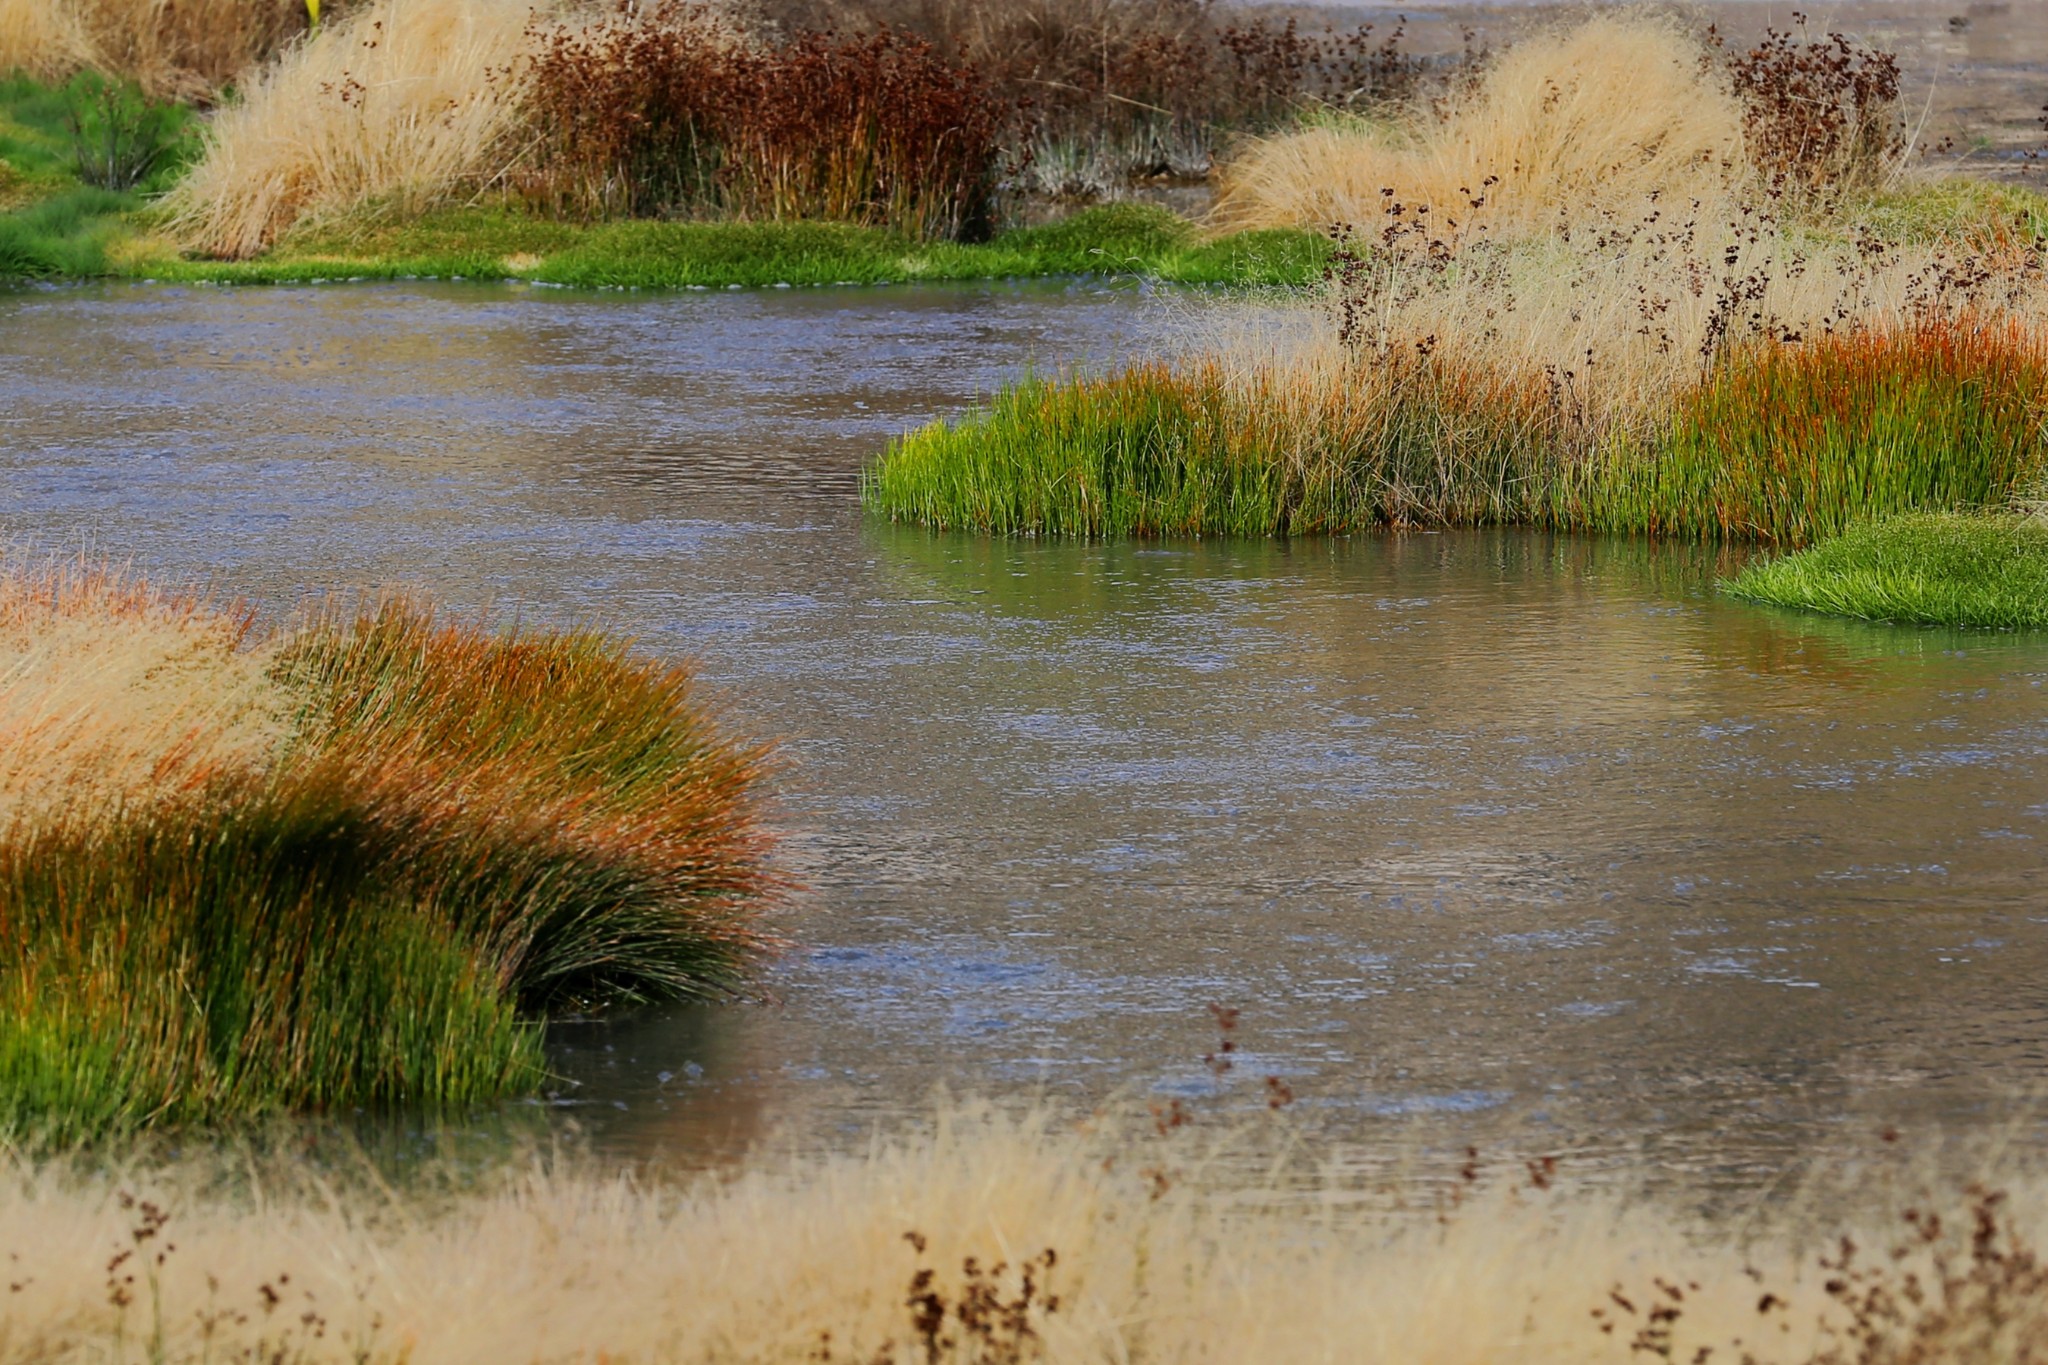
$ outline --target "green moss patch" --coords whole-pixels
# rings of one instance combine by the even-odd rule
[[[1742,600],[1881,621],[1936,625],[2005,628],[2048,628],[2048,526],[2037,520],[2008,515],[1918,514],[1864,523],[1809,549],[1752,564],[1723,587]]]

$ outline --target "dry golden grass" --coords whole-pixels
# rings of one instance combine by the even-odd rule
[[[1327,408],[1330,386],[1371,386],[1388,356],[1429,356],[1443,368],[1542,388],[1560,414],[1597,428],[1632,429],[1658,417],[1724,353],[1748,343],[1853,331],[1895,332],[1931,318],[2010,322],[2034,333],[2048,333],[2048,275],[2033,251],[1977,241],[1886,243],[1874,237],[1820,236],[1723,203],[1696,208],[1651,201],[1590,216],[1576,231],[1482,240],[1445,253],[1437,231],[1399,200],[1383,200],[1362,235],[1375,241],[1323,299],[1259,316],[1210,313],[1190,349],[1217,355],[1250,385],[1270,389],[1275,371],[1288,375],[1311,407]]]
[[[211,608],[196,599],[165,594],[103,568],[55,566],[34,570],[15,565],[0,575],[0,826],[31,816],[108,814],[118,803],[148,800],[207,780],[226,770],[256,771],[268,762],[283,740],[289,705],[283,690],[266,676],[268,652],[248,647],[247,618]]]
[[[1226,229],[1378,224],[1385,195],[1428,210],[1447,232],[1521,233],[1634,207],[1656,193],[1672,206],[1722,199],[1742,169],[1743,109],[1726,82],[1704,68],[1701,41],[1671,18],[1626,13],[1598,15],[1575,26],[1519,42],[1488,67],[1475,87],[1452,95],[1445,109],[1417,115],[1403,127],[1351,122],[1313,126],[1255,143],[1225,169],[1215,221]]]
[[[168,199],[174,230],[191,246],[207,254],[238,259],[257,253],[294,223],[379,203],[407,213],[492,181],[511,162],[520,101],[518,70],[528,51],[535,6],[527,0],[374,0],[351,11],[348,19],[289,51],[249,86],[242,101],[220,113],[207,130],[204,157]]]
[[[80,10],[59,0],[0,0],[0,71],[19,68],[43,79],[62,78],[92,63],[95,50]]]
[[[23,1166],[0,1177],[0,1249],[15,1287],[0,1323],[0,1362],[244,1359],[441,1362],[1006,1362],[1362,1362],[1392,1365],[1543,1365],[1711,1357],[1784,1363],[1813,1360],[1851,1316],[1818,1261],[1843,1223],[1785,1221],[1764,1230],[1734,1217],[1718,1231],[1658,1204],[1565,1186],[1537,1190],[1519,1163],[1497,1185],[1475,1184],[1448,1214],[1379,1212],[1334,1181],[1296,1195],[1197,1180],[1187,1133],[1110,1142],[1045,1120],[954,1108],[930,1135],[876,1144],[867,1154],[763,1163],[675,1188],[536,1168],[480,1193],[428,1199],[274,1174],[238,1200],[207,1192],[192,1170],[78,1178]],[[1844,1352],[1837,1361],[2026,1359],[2014,1348],[2044,1342],[2040,1272],[2014,1263],[1944,1294],[1967,1257],[1968,1218],[1933,1242],[1876,1209],[1857,1230],[1872,1262],[1901,1242],[1910,1250],[1888,1273],[1911,1269],[1956,1320],[1931,1329],[1917,1311],[1884,1330],[1901,1341],[1920,1331],[1921,1355]],[[1991,1211],[2005,1229],[2033,1235],[2043,1226],[2043,1189],[2031,1183]],[[1999,1353],[1960,1350],[2007,1291]]]
[[[203,99],[269,55],[306,24],[305,7],[297,0],[0,0],[0,70],[19,67],[45,79],[63,78],[89,66],[136,79],[153,94],[165,97]]]

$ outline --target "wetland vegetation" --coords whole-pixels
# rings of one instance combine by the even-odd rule
[[[1280,123],[1305,106],[1374,110],[1419,88],[1429,67],[1368,26],[1325,36],[1188,0],[1136,0],[1107,7],[1066,0],[1003,21],[976,4],[730,7],[676,0],[616,7],[481,0],[365,0],[329,5],[313,30],[289,3],[214,4],[203,27],[182,10],[130,0],[12,0],[0,13],[0,70],[16,70],[0,111],[31,156],[10,157],[17,193],[0,225],[0,275],[53,278],[100,275],[249,282],[343,277],[454,276],[655,287],[834,283],[1131,272],[1179,282],[1298,286],[1317,278],[1328,253],[1318,231],[1292,228],[1217,237],[1166,211],[1071,215],[1073,209],[1151,184],[1201,181],[1226,135]],[[149,145],[166,169],[135,198],[73,200],[76,175],[101,143],[124,138]],[[82,131],[70,128],[79,71],[124,91],[124,119]],[[1060,205],[1070,221],[1048,228],[1024,221],[1027,205]]]
[[[995,532],[1084,536],[1345,533],[1385,527],[1518,523],[1575,530],[1736,539],[1796,549],[1875,516],[2005,508],[2043,472],[2043,250],[2038,202],[2024,192],[1938,190],[1923,201],[1896,193],[1905,134],[1891,58],[1843,39],[1784,32],[1732,56],[1665,19],[1601,16],[1510,49],[1399,137],[1371,124],[1326,123],[1265,141],[1227,171],[1218,219],[1241,226],[1329,221],[1340,225],[1323,315],[1309,339],[1238,338],[1188,361],[1023,385],[973,416],[910,433],[878,458],[863,486],[868,507],[891,518]],[[2005,609],[1979,623],[2013,624]]]
[[[439,1365],[480,1361],[857,1362],[866,1365],[1090,1365],[1094,1362],[1418,1361],[1465,1365],[1731,1359],[1773,1365],[1933,1365],[2034,1360],[2048,1339],[2048,1275],[2037,1250],[2044,1195],[2037,1179],[1963,1189],[1925,1176],[1875,1135],[1850,1170],[1781,1195],[1766,1212],[1697,1229],[1656,1201],[1577,1180],[1553,1158],[1468,1153],[1404,1201],[1345,1177],[1285,1169],[1252,1198],[1223,1199],[1203,1174],[1254,1126],[1171,1110],[1150,1121],[1099,1118],[1081,1131],[1047,1116],[952,1104],[922,1131],[850,1153],[668,1183],[548,1164],[457,1182],[449,1193],[401,1195],[365,1174],[324,1175],[257,1160],[227,1172],[191,1157],[106,1175],[53,1166],[13,1168],[0,1177],[0,1245],[16,1247],[0,1362],[271,1360]]]
[[[0,969],[0,1123],[14,1135],[62,1143],[161,1125],[368,1106],[454,1107],[537,1086],[543,1074],[535,1022],[557,1012],[722,993],[770,943],[757,917],[777,886],[754,802],[764,753],[723,737],[695,697],[687,670],[640,660],[595,633],[497,633],[401,600],[316,615],[291,630],[259,637],[246,616],[99,569],[14,565],[4,581],[6,834],[0,845],[0,929],[12,949]]]
[[[483,0],[365,0],[305,9],[214,0],[0,0],[0,229],[0,275],[246,281],[445,275],[648,289],[1108,273],[1294,289],[1272,334],[1253,321],[1193,356],[1014,383],[979,411],[902,435],[864,471],[860,498],[877,515],[939,528],[1042,537],[1276,537],[1501,524],[1763,546],[1725,587],[1738,600],[1942,626],[2048,627],[2048,537],[2035,506],[2048,460],[2043,200],[2021,188],[1908,183],[1895,64],[1849,40],[1787,32],[1739,52],[1661,18],[1602,15],[1493,55],[1422,64],[1370,29],[1320,36],[1178,0],[1130,0],[1061,36],[988,5],[787,4],[771,16],[675,3],[536,10]],[[1143,1113],[1010,1111],[942,1102],[931,1124],[845,1152],[675,1179],[590,1171],[568,1157],[412,1185],[209,1147],[280,1115],[460,1111],[543,1084],[547,1020],[731,994],[778,944],[768,917],[789,887],[762,804],[772,754],[720,724],[691,673],[597,631],[497,629],[401,596],[309,610],[286,624],[96,566],[15,562],[0,577],[0,1134],[16,1146],[0,1182],[0,1362],[588,1360],[886,1362],[1717,1360],[1833,1365],[2039,1360],[2048,1349],[2040,1179],[1964,1187],[1915,1171],[1888,1127],[1799,1201],[1732,1218],[1617,1191],[1542,1150],[1464,1158],[1395,1192],[1292,1133],[1294,1089],[1277,1071],[1236,1095],[1234,1008],[1203,1068],[1235,1118],[1163,1093]],[[1046,225],[1011,221],[1014,198],[1101,199],[1148,178],[1195,178],[1246,132],[1206,222],[1136,203],[1098,204]],[[1640,716],[1669,654],[1596,661],[1646,678],[1600,722]],[[1054,739],[1075,717],[1012,708],[1005,722]],[[1359,759],[1317,736],[1313,758],[1252,744],[1271,763]],[[1000,612],[1025,569],[969,591]],[[1334,806],[1387,796],[1348,771]],[[1566,1021],[1630,1004],[1568,999]],[[1551,877],[1504,857],[1504,883]]]

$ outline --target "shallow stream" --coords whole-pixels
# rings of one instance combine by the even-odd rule
[[[1155,346],[1176,312],[1137,289],[1078,284],[638,296],[454,284],[271,289],[72,288],[0,293],[0,531],[49,550],[85,547],[285,608],[300,595],[406,582],[453,604],[548,620],[599,619],[701,663],[739,726],[786,739],[783,816],[807,891],[780,924],[796,945],[766,979],[767,1000],[556,1029],[559,1102],[510,1115],[570,1115],[602,1152],[697,1162],[772,1135],[845,1142],[928,1108],[933,1089],[1258,1106],[1269,1073],[1294,1089],[1300,1120],[1386,1162],[1478,1142],[1570,1149],[1591,1161],[1746,1183],[1830,1135],[1979,1128],[2040,1089],[2048,1046],[2048,638],[1872,627],[1755,609],[1714,598],[1712,552],[1522,533],[1415,534],[1294,543],[1056,544],[931,534],[862,519],[856,473],[893,431],[969,403],[1027,368],[1116,359]],[[1238,1066],[1215,1096],[1211,1003],[1243,1008]]]

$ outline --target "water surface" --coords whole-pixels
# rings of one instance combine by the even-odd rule
[[[753,1001],[557,1029],[558,1104],[606,1152],[698,1162],[776,1133],[837,1142],[926,1109],[933,1086],[1091,1102],[1113,1094],[1255,1107],[1268,1073],[1293,1087],[1298,1120],[1388,1162],[1473,1141],[1572,1150],[1582,1161],[1739,1183],[1773,1172],[1822,1140],[1899,1123],[1927,1133],[1980,1129],[2040,1082],[2047,1029],[2048,639],[1875,627],[1757,609],[1713,597],[1711,552],[1510,532],[1374,536],[1335,541],[1094,546],[942,536],[865,521],[854,504],[857,470],[895,430],[967,404],[1025,368],[1118,359],[1160,344],[1176,311],[1135,289],[1080,284],[626,296],[450,284],[249,290],[105,287],[0,294],[0,526],[10,537],[129,556],[152,574],[203,579],[281,609],[301,595],[406,582],[455,604],[555,621],[602,619],[663,652],[695,654],[739,725],[786,741],[783,817],[807,892],[779,924],[795,944]],[[1215,1045],[1210,1003],[1242,1008],[1242,1056],[1221,1099],[1201,1056]]]

